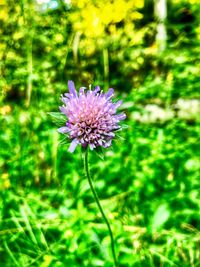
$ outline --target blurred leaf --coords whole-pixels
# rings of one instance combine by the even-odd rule
[[[157,209],[154,214],[152,220],[152,230],[155,231],[160,230],[168,219],[169,219],[170,215],[170,212],[168,208],[167,204],[161,204]]]
[[[64,126],[66,123],[66,116],[60,112],[48,112],[47,114],[50,116],[54,124],[56,124],[58,126]]]

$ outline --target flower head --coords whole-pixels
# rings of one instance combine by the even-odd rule
[[[89,146],[91,150],[99,146],[106,147],[110,147],[112,140],[115,136],[115,131],[121,128],[119,124],[120,121],[125,119],[126,115],[123,113],[117,114],[117,108],[122,104],[122,100],[113,103],[111,99],[114,95],[114,91],[111,87],[106,94],[101,92],[99,86],[97,86],[92,90],[88,90],[84,87],[80,88],[79,92],[76,91],[75,86],[73,81],[68,81],[69,93],[64,94],[61,99],[64,104],[60,109],[61,112],[66,115],[67,119],[65,126],[58,129],[59,132],[63,134],[67,134],[72,141],[69,148],[69,152],[74,152],[77,145],[80,144],[84,147]]]

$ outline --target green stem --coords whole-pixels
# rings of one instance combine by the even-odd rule
[[[89,172],[88,157],[88,149],[86,149],[84,155],[84,165],[87,178],[92,192],[95,200],[99,209],[106,224],[108,229],[111,241],[111,246],[114,263],[114,266],[117,267],[118,267],[116,255],[115,250],[114,240],[112,231],[108,220],[105,214],[101,205],[97,194],[93,185],[93,183]]]

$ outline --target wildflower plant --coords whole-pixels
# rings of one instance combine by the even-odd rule
[[[92,150],[95,148],[100,146],[105,148],[110,146],[113,138],[115,137],[115,131],[120,129],[119,122],[125,119],[126,115],[124,113],[116,114],[118,108],[123,102],[120,100],[114,104],[111,100],[114,94],[114,90],[111,87],[105,95],[101,90],[99,86],[95,86],[94,90],[88,90],[87,92],[85,87],[81,87],[78,94],[76,91],[73,81],[68,81],[69,93],[65,93],[62,97],[62,102],[65,104],[59,109],[67,118],[66,125],[58,129],[60,133],[68,135],[71,142],[69,149],[70,152],[74,152],[75,149],[78,144],[82,145],[84,148],[88,147]]]
[[[122,101],[113,102],[112,99],[114,95],[114,90],[110,88],[107,93],[103,93],[97,85],[92,91],[91,86],[88,91],[85,87],[81,87],[78,92],[77,92],[73,81],[68,81],[69,92],[61,96],[63,104],[60,108],[61,113],[65,115],[62,120],[64,125],[58,129],[59,132],[65,135],[70,142],[69,152],[73,153],[78,145],[82,146],[84,154],[84,165],[86,176],[95,200],[105,222],[108,228],[111,241],[111,247],[115,267],[118,266],[115,250],[113,234],[108,220],[103,210],[96,192],[90,175],[88,161],[88,150],[94,150],[100,147],[102,148],[106,148],[111,146],[113,138],[115,138],[116,134],[115,132],[121,129],[120,121],[124,120],[126,117],[125,113],[117,113],[117,109],[122,105]]]

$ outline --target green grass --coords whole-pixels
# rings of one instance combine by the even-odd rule
[[[64,7],[61,0],[57,8],[42,9],[35,6],[34,1],[15,1],[11,0],[0,3],[1,40],[0,47],[0,236],[0,266],[5,267],[88,267],[92,266],[113,267],[110,242],[107,229],[96,206],[83,170],[83,160],[80,147],[72,155],[68,151],[68,145],[59,133],[49,113],[58,112],[61,94],[67,92],[67,80],[74,80],[77,86],[100,85],[103,90],[107,90],[109,86],[116,89],[116,98],[124,100],[122,108],[127,114],[126,126],[119,134],[111,148],[105,149],[103,160],[94,152],[90,152],[89,157],[91,175],[103,207],[112,227],[120,267],[200,267],[200,220],[199,175],[200,171],[199,114],[199,3],[190,0],[170,1],[168,7],[167,33],[168,37],[166,50],[161,53],[157,50],[155,36],[157,23],[153,15],[153,1],[145,1],[145,7],[134,7],[126,14],[143,14],[136,19],[125,15],[120,22],[105,20],[102,36],[90,35],[91,31],[84,32],[83,11],[88,15],[91,9],[82,9],[74,3],[72,7]],[[88,1],[93,9],[97,1]],[[77,32],[77,24],[81,33]]]
[[[20,108],[14,108],[12,112],[3,117],[1,121],[5,130],[1,135],[1,158],[7,159],[1,162],[1,213],[0,236],[2,241],[0,246],[1,260],[3,266],[112,266],[112,257],[110,253],[109,235],[94,201],[84,174],[81,151],[79,148],[73,155],[67,152],[68,145],[59,145],[59,141],[63,138],[57,134],[47,115],[42,112],[36,113],[34,109],[26,111]],[[113,147],[105,152],[104,160],[100,159],[97,154],[90,152],[90,166],[95,185],[106,213],[111,223],[115,238],[118,257],[121,266],[199,266],[199,234],[198,163],[194,150],[199,151],[196,143],[198,132],[196,124],[188,126],[187,122],[175,119],[163,125],[159,124],[144,124],[127,119],[128,128],[121,132],[121,139],[115,141]],[[23,115],[28,120],[24,121],[16,119]],[[130,110],[127,116],[131,116]]]

